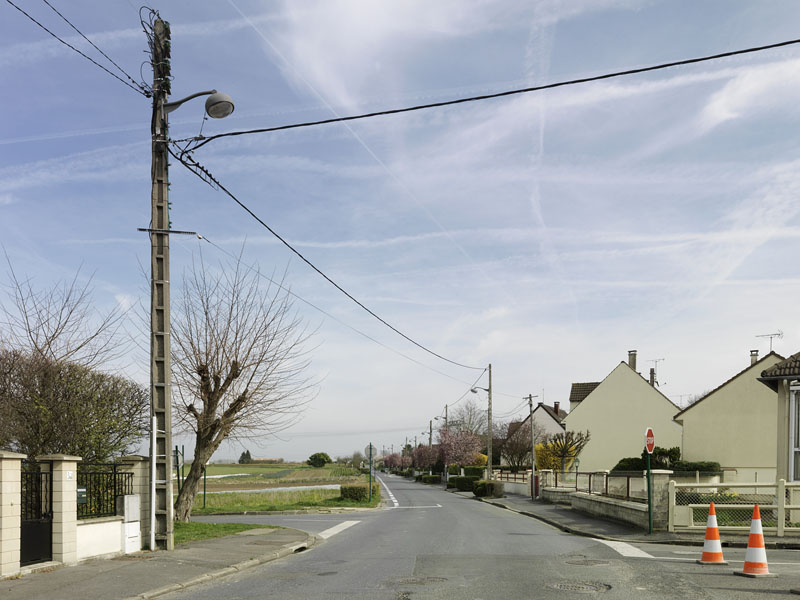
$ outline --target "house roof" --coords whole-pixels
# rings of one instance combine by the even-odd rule
[[[672,419],[677,419],[683,414],[696,406],[710,396],[733,381],[747,371],[772,356],[782,359],[784,357],[773,351],[771,351],[755,363],[746,367],[718,386],[704,395],[693,403],[676,414]],[[779,363],[767,370],[770,370],[782,363]],[[762,376],[766,371],[762,372]]]
[[[587,382],[583,383],[572,383],[569,400],[570,406],[582,401],[596,388],[600,385],[601,382]]]
[[[555,408],[543,404],[537,406],[537,410],[539,407],[549,414],[556,422],[560,423],[565,416],[569,413],[560,408],[556,414]]]
[[[762,372],[759,381],[777,391],[778,381],[786,379],[796,379],[800,378],[800,351],[767,369]]]

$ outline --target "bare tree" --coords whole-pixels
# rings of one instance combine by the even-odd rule
[[[72,362],[88,367],[98,367],[125,352],[118,333],[124,319],[124,314],[117,306],[103,315],[94,309],[91,291],[91,277],[81,284],[79,271],[72,280],[61,281],[52,289],[35,289],[31,280],[19,278],[14,270],[7,256],[9,283],[6,291],[8,301],[0,305],[0,314],[3,337],[0,342],[6,347],[57,362]]]
[[[204,263],[201,256],[184,276],[182,296],[173,306],[172,340],[173,377],[176,393],[173,397],[176,418],[195,433],[195,447],[192,465],[175,503],[175,518],[184,522],[189,519],[204,465],[227,437],[250,437],[280,431],[292,423],[311,396],[314,387],[304,373],[308,365],[308,355],[304,348],[309,336],[293,309],[290,295],[271,285],[262,290],[261,273],[238,260],[213,272]]]
[[[474,399],[468,398],[452,411],[449,421],[450,428],[460,431],[465,431],[480,436],[485,435],[487,427],[487,410],[482,408]]]
[[[501,457],[505,459],[512,471],[517,471],[525,465],[530,464],[531,450],[531,440],[530,417],[523,422],[513,421],[504,424],[504,439],[500,448]],[[544,433],[542,429],[534,423],[534,437],[537,444],[544,438]]]

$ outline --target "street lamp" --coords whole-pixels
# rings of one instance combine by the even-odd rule
[[[478,389],[486,391],[488,395],[488,421],[487,444],[487,479],[492,480],[492,446],[493,432],[492,409],[492,369],[491,362],[488,366],[488,388],[473,387],[470,391],[476,394]]]
[[[215,90],[196,93],[174,102],[167,102],[171,81],[169,25],[159,18],[153,23],[152,56],[153,73],[152,156],[151,224],[149,230],[151,245],[150,375],[151,423],[150,463],[151,467],[150,512],[150,548],[155,549],[156,545],[167,550],[174,549],[173,528],[173,504],[170,460],[172,444],[170,333],[169,238],[170,229],[168,187],[168,146],[169,142],[168,115],[187,101],[200,96],[209,96],[206,102],[206,111],[211,118],[224,118],[233,112],[234,105],[230,97]]]

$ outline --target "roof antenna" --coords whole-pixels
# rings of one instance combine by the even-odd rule
[[[770,337],[770,352],[772,352],[773,346],[773,338],[783,339],[784,334],[782,330],[778,330],[776,333],[757,335],[755,337],[763,338],[764,337]]]
[[[658,363],[663,361],[666,359],[662,358],[658,358],[656,359],[652,359],[647,361],[654,363],[654,369],[655,383],[658,384],[657,375],[657,373]]]

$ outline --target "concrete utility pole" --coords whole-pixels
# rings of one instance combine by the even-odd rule
[[[157,18],[154,24],[152,56],[154,73],[153,90],[152,143],[151,247],[150,384],[151,412],[151,462],[154,479],[151,483],[151,503],[155,504],[150,516],[156,517],[151,526],[154,532],[155,544],[160,549],[173,550],[173,508],[171,452],[172,445],[171,426],[170,298],[169,250],[168,153],[168,120],[164,105],[167,101],[170,83],[170,31],[168,23]]]
[[[532,471],[531,475],[532,479],[531,484],[531,491],[532,499],[535,499],[536,464],[535,449],[535,438],[533,414],[533,398],[536,397],[530,394],[527,398],[529,403],[529,416],[531,435]]]
[[[430,420],[429,423],[429,447],[432,447],[432,424],[433,420]]]
[[[488,395],[488,425],[487,448],[487,479],[491,480],[493,475],[492,462],[493,421],[492,418],[492,366],[489,362],[488,369],[488,387],[487,391]]]

